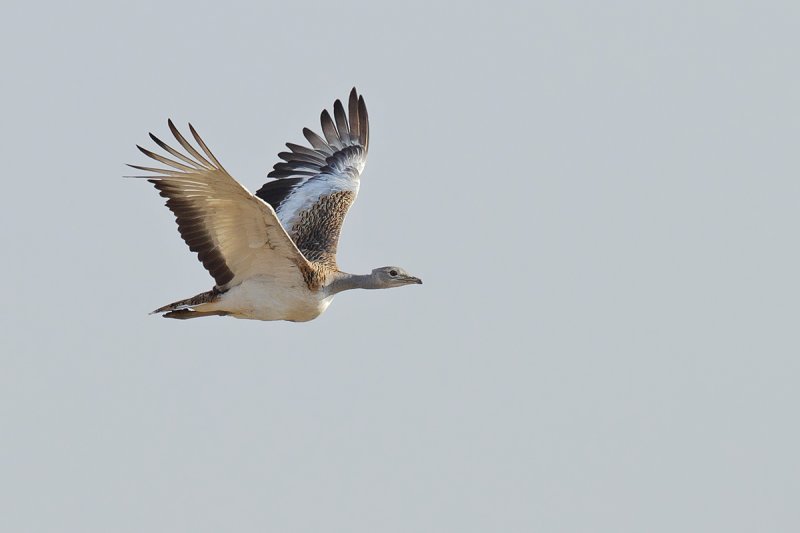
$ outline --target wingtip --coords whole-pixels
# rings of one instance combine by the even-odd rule
[[[136,144],[136,148],[143,154],[149,157],[151,157],[152,152],[138,144]]]
[[[180,132],[172,120],[173,119],[168,119],[167,123],[169,129],[173,136],[174,137],[180,142],[181,135]]]

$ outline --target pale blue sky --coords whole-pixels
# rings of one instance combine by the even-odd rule
[[[0,530],[19,532],[552,532],[799,531],[800,521],[798,272],[800,92],[797,58],[800,11],[796,2],[492,2],[485,4],[230,3],[11,3],[0,21],[3,108],[0,129],[6,204],[0,213],[5,253],[0,272],[5,283],[0,368]],[[154,307],[211,288],[212,280],[180,240],[170,213],[149,184],[120,179],[149,131],[166,136],[166,118],[193,123],[228,170],[252,191],[260,187],[286,141],[300,142],[302,126],[317,128],[319,112],[355,85],[365,96],[371,116],[371,146],[360,195],[345,224],[338,260],[344,269],[359,273],[387,263],[401,265],[425,280],[423,287],[341,294],[319,320],[298,324],[211,319],[177,322],[146,315]]]

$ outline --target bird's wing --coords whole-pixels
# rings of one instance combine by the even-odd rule
[[[184,153],[169,146],[151,133],[152,140],[175,159],[171,159],[137,146],[141,152],[169,168],[156,168],[134,165],[130,166],[153,174],[146,176],[134,176],[149,179],[167,200],[166,204],[175,215],[181,236],[216,281],[217,290],[224,291],[251,277],[259,275],[274,277],[293,285],[305,283],[311,286],[316,271],[295,245],[280,223],[274,211],[269,205],[253,195],[229,175],[205,144],[193,127],[189,125],[192,134],[204,155],[185,139],[170,120],[168,124],[173,135],[184,149]]]
[[[291,151],[277,154],[283,161],[276,164],[268,176],[276,179],[266,183],[255,195],[269,203],[301,252],[310,260],[336,268],[335,256],[342,223],[349,208],[355,200],[359,187],[359,177],[366,163],[369,140],[368,116],[363,97],[353,88],[349,96],[347,113],[339,100],[335,100],[333,118],[326,109],[321,113],[321,124],[324,138],[306,128],[302,131],[311,146],[307,147],[290,143],[286,145]]]

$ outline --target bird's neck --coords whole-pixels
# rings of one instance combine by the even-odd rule
[[[327,286],[328,293],[332,295],[346,290],[357,289],[376,289],[380,288],[372,274],[352,274],[339,272]]]

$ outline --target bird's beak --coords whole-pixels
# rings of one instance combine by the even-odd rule
[[[408,278],[409,281],[417,284],[421,284],[423,283],[421,279],[412,276]]]

